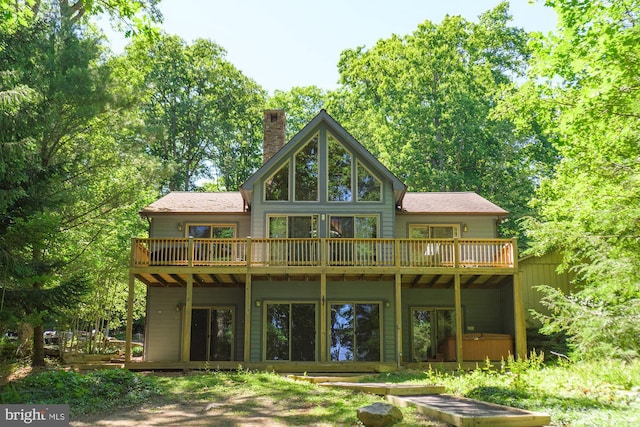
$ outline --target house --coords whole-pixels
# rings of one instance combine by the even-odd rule
[[[434,361],[454,366],[467,361],[507,358],[509,354],[526,355],[524,312],[522,308],[515,241],[497,237],[497,224],[508,212],[474,193],[413,193],[324,110],[285,145],[285,119],[283,110],[264,111],[264,164],[241,187],[239,192],[214,193],[172,192],[139,212],[150,221],[149,238],[132,238],[126,360],[129,369],[215,367],[234,369],[238,366],[291,371],[374,371]],[[144,361],[131,361],[131,329],[135,281],[145,283],[147,291]]]

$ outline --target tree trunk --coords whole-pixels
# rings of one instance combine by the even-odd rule
[[[43,337],[44,333],[44,328],[42,325],[34,326],[33,345],[33,350],[31,366],[34,367],[41,366],[45,366],[44,353],[44,341]]]
[[[17,357],[25,357],[31,355],[32,351],[32,347],[33,328],[27,323],[20,323],[18,327],[18,342]]]

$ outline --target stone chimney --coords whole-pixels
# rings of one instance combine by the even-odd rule
[[[286,124],[285,111],[282,109],[274,109],[272,110],[265,110],[263,116],[263,128],[264,132],[263,149],[263,165],[272,157],[286,144]]]

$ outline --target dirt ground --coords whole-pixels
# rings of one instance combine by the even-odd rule
[[[223,403],[217,404],[193,403],[176,403],[157,406],[151,406],[138,409],[117,412],[107,415],[87,417],[81,417],[71,420],[70,425],[78,427],[103,426],[125,427],[144,426],[191,426],[250,427],[257,426],[276,427],[288,425],[273,421],[274,414],[263,411],[250,414],[237,414]],[[318,423],[317,426],[331,426],[328,424]]]
[[[115,427],[170,426],[205,426],[228,427],[283,427],[288,426],[292,424],[277,421],[277,417],[284,415],[277,409],[277,405],[264,401],[249,413],[236,411],[235,407],[242,403],[237,401],[231,402],[205,403],[192,402],[186,403],[167,403],[128,410],[118,411],[107,415],[80,417],[71,420],[70,425],[76,427],[104,426]],[[448,424],[432,420],[421,416],[421,425],[431,427],[449,427]],[[336,427],[332,424],[319,421],[311,421],[305,425],[311,427]],[[302,407],[286,415],[303,416],[310,409]],[[355,419],[353,426],[362,425]]]

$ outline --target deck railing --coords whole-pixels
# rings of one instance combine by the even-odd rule
[[[311,266],[378,267],[466,267],[511,268],[514,264],[514,254],[513,241],[506,239],[302,239],[252,239],[146,238],[134,238],[132,244],[131,261],[133,267],[162,266]]]

